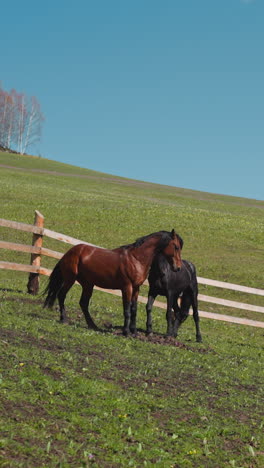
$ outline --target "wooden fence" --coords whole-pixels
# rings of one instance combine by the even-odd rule
[[[39,274],[49,276],[52,270],[45,268],[41,266],[41,257],[46,256],[59,259],[63,256],[63,253],[54,251],[43,247],[43,237],[45,236],[72,245],[76,245],[80,243],[84,243],[88,245],[94,245],[78,239],[44,228],[44,217],[39,211],[35,211],[35,221],[33,225],[6,220],[0,218],[0,227],[4,227],[28,232],[33,234],[32,245],[19,244],[0,240],[0,248],[15,251],[23,252],[31,254],[31,260],[29,265],[0,261],[0,269],[13,270],[25,272],[29,273],[27,288],[30,294],[37,294],[39,287]],[[264,307],[223,299],[199,294],[198,299],[201,301],[254,312],[264,313]],[[257,295],[264,296],[264,290],[260,289],[254,288],[198,277],[198,283],[221,288]],[[198,310],[201,317],[241,324],[264,328],[264,322]],[[96,287],[99,290],[116,295],[121,296],[121,292],[117,290],[113,290]],[[166,303],[155,301],[155,306],[166,309]],[[147,303],[147,298],[139,295],[138,301],[142,303]],[[143,284],[148,285],[147,280]]]

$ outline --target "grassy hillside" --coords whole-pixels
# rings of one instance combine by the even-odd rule
[[[70,466],[127,467],[157,466],[164,467],[264,467],[263,412],[263,329],[259,329],[201,319],[202,344],[195,343],[194,323],[190,317],[180,330],[179,341],[164,338],[165,324],[164,311],[154,307],[154,337],[147,339],[142,331],[137,338],[122,338],[119,328],[123,321],[121,299],[95,290],[90,311],[103,333],[88,332],[78,305],[80,290],[76,285],[67,296],[70,326],[61,326],[58,322],[58,312],[42,310],[43,297],[29,297],[26,293],[27,274],[0,270],[0,377],[1,393],[0,466],[66,467]],[[263,289],[264,265],[264,202],[212,194],[129,180],[39,158],[0,153],[1,218],[32,224],[36,208],[45,216],[45,227],[110,249],[131,242],[139,237],[161,229],[170,230],[174,227],[184,240],[183,257],[193,261],[200,276]],[[201,309],[262,320],[261,314],[236,310],[203,303]],[[29,234],[0,227],[0,239],[31,244]],[[263,298],[226,290],[225,298],[263,305]],[[29,255],[0,250],[0,260],[28,263]],[[45,246],[55,250],[66,251],[70,246],[45,238]],[[200,293],[223,297],[223,290],[200,285]],[[145,330],[145,306],[139,305],[138,326]],[[53,268],[55,260],[45,258],[42,265]],[[41,291],[45,286],[47,279],[41,278]],[[143,287],[140,294],[148,293]]]
[[[263,244],[264,226],[264,202],[253,200],[210,194],[124,179],[39,158],[0,153],[0,165],[16,166],[17,170],[0,167],[1,175],[1,217],[21,222],[32,223],[34,218],[34,210],[38,209],[45,217],[45,227],[102,246],[111,248],[131,242],[141,236],[161,229],[170,230],[174,227],[184,239],[183,256],[196,264],[199,276],[260,288],[263,288],[264,266],[264,248]],[[1,237],[13,241],[31,243],[30,235],[1,228]],[[261,303],[262,298],[225,291],[226,297],[247,302]],[[0,252],[3,259],[22,258],[28,263],[28,256],[24,254]],[[64,251],[68,249],[67,245],[50,241],[45,239],[45,246]],[[222,290],[201,286],[201,293],[222,296]],[[55,262],[45,260],[45,264],[53,266]],[[213,306],[208,305],[206,309],[211,310]],[[7,282],[6,271],[4,277]]]

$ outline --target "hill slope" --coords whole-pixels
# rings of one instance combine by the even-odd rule
[[[106,247],[114,247],[134,240],[142,235],[162,229],[170,230],[173,226],[184,238],[184,256],[191,259],[197,264],[199,275],[261,288],[264,269],[263,255],[264,202],[253,200],[205,193],[120,178],[36,157],[0,153],[1,189],[2,203],[1,214],[3,218],[32,223],[35,208],[42,211],[45,218],[46,227]]]

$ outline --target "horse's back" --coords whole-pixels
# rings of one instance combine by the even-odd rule
[[[122,266],[124,262],[123,253],[122,249],[114,249],[114,250],[99,248],[94,248],[90,249],[85,246],[82,251],[82,255],[80,256],[78,268],[78,278],[100,287],[105,288],[118,289],[122,289],[126,279],[126,271],[123,271]]]
[[[191,261],[183,259],[182,261],[184,264],[189,270],[191,274],[191,275],[196,276],[196,268],[195,266]]]
[[[197,277],[196,268],[194,264],[191,261],[187,260],[183,260],[184,265],[186,266],[190,274],[190,279],[192,283],[197,283]]]
[[[61,262],[74,261],[74,259],[79,262],[79,258],[86,254],[87,255],[88,254],[89,256],[90,252],[94,249],[94,247],[87,244],[81,243],[72,247],[65,253],[61,259]]]
[[[83,254],[83,252],[86,247],[91,247],[84,244],[77,244],[69,249],[62,257],[58,263],[59,266],[64,278],[71,277],[69,276],[75,275],[75,277],[78,273],[78,269],[79,261],[81,257]]]
[[[189,278],[189,282],[188,286],[183,292],[182,299],[182,301],[183,305],[186,301],[187,306],[185,307],[188,307],[189,299],[193,304],[193,301],[197,301],[198,293],[198,283],[195,265],[191,262],[187,260],[183,260],[184,264],[187,269],[188,269],[190,277]]]

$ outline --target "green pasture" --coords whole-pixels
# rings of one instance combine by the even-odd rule
[[[119,297],[95,291],[92,298],[91,313],[101,332],[88,331],[78,305],[81,290],[78,285],[73,287],[65,300],[71,322],[63,327],[58,321],[58,310],[43,310],[43,292],[48,278],[40,278],[40,295],[32,297],[26,293],[27,273],[0,270],[0,467],[156,467],[260,468],[264,467],[263,329],[200,318],[203,343],[195,343],[195,328],[191,315],[181,328],[177,340],[165,338],[165,310],[153,307],[154,337],[145,338],[145,306],[139,303],[138,318],[139,334],[137,338],[123,338],[120,328],[123,323],[122,305]],[[139,237],[160,230],[175,229],[184,239],[183,257],[195,263],[198,276],[264,289],[264,202],[212,194],[129,180],[63,164],[41,158],[0,153],[0,174],[1,218],[33,224],[35,209],[44,215],[46,228],[101,246],[112,248],[135,241]],[[200,285],[200,293],[263,306],[263,297]],[[264,315],[201,302],[199,309],[264,321]],[[20,243],[31,244],[31,234],[0,227],[0,239]],[[29,264],[29,255],[0,249],[0,260]],[[44,237],[44,246],[63,253],[70,246]],[[44,258],[42,265],[51,268],[57,263],[53,259]],[[147,295],[147,288],[143,286],[139,294]]]

